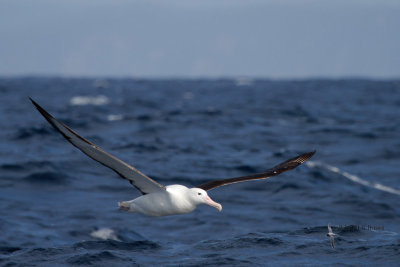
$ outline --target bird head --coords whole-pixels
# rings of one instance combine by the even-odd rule
[[[210,198],[205,190],[198,188],[191,188],[189,191],[189,195],[191,200],[197,205],[202,204],[206,204],[219,210],[220,212],[222,209],[222,205],[214,201]]]

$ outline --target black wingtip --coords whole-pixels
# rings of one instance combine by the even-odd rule
[[[316,150],[313,150],[313,151],[302,154],[299,156],[298,157],[299,160],[301,164],[310,159],[316,152]]]
[[[43,109],[30,97],[28,97],[32,103],[38,110]]]
[[[45,110],[37,103],[30,97],[29,98],[30,100],[37,110],[48,120],[50,119],[48,118],[54,118]]]
[[[306,153],[305,154],[305,155],[309,155],[310,159],[316,152],[315,148],[313,151]]]
[[[36,102],[30,97],[28,97],[29,99],[32,103],[32,104],[36,105]]]
[[[299,157],[306,158],[308,159],[312,157],[316,152],[316,150],[312,150],[314,151],[307,152],[300,155]]]

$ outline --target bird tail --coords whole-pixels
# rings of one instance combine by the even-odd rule
[[[131,201],[121,201],[123,202],[118,202],[119,209],[122,210],[127,211],[131,211]]]

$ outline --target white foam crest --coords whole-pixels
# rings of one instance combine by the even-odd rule
[[[97,96],[75,96],[71,98],[70,103],[72,105],[105,105],[109,103],[109,98],[103,95],[99,95]]]
[[[363,179],[357,176],[341,170],[337,167],[327,164],[320,162],[311,161],[307,161],[305,165],[311,168],[321,167],[330,171],[334,173],[336,173],[352,181],[363,185],[366,186],[390,193],[398,195],[400,195],[400,190],[374,182],[371,182]]]
[[[121,241],[117,236],[114,230],[110,228],[101,228],[90,233],[91,237],[98,239],[104,240],[108,240]]]

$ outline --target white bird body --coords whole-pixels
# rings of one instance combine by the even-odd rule
[[[141,172],[131,165],[115,157],[88,140],[82,137],[76,132],[60,121],[56,119],[31,99],[34,105],[43,116],[56,130],[60,132],[65,139],[80,150],[85,154],[105,166],[115,171],[118,175],[127,180],[144,195],[129,201],[118,202],[120,209],[132,212],[141,213],[150,216],[162,216],[188,213],[192,211],[200,204],[206,204],[215,208],[221,211],[223,207],[218,203],[214,202],[208,195],[206,191],[222,186],[235,183],[256,180],[265,179],[293,169],[302,164],[314,155],[315,151],[305,153],[281,163],[263,173],[212,181],[202,184],[190,189],[182,185],[174,185],[164,186],[155,181]]]
[[[131,212],[136,212],[151,216],[163,216],[190,213],[192,211],[200,204],[207,204],[216,208],[222,211],[222,206],[210,199],[205,191],[199,188],[194,188],[190,189],[182,185],[170,185],[166,186],[166,190],[148,194],[141,196],[133,200],[120,202],[119,205],[121,209]]]

